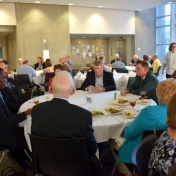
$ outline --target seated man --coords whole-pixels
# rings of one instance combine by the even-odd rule
[[[88,86],[91,85],[91,89],[97,92],[101,92],[108,91],[116,90],[116,86],[114,81],[113,74],[109,72],[104,71],[104,67],[102,61],[97,60],[99,61],[94,61],[93,66],[94,71],[88,72],[87,76],[85,80],[81,86],[81,89],[85,91],[86,90],[88,90]]]
[[[136,77],[136,81],[131,86],[126,89],[125,93],[132,93],[138,95],[140,95],[141,90],[142,91],[146,91],[147,97],[153,99],[158,105],[158,101],[156,95],[156,88],[159,82],[155,75],[149,70],[149,66],[147,62],[142,60],[140,61],[138,61],[136,65],[136,72],[137,76]]]
[[[96,175],[101,175],[100,163],[99,162],[95,155],[97,149],[97,145],[96,141],[94,137],[94,132],[92,126],[92,113],[82,108],[75,105],[68,103],[68,99],[70,95],[74,94],[75,88],[73,80],[70,74],[66,71],[62,71],[57,73],[53,79],[51,87],[52,87],[52,91],[54,98],[50,101],[45,102],[37,105],[33,107],[32,114],[32,120],[31,133],[34,135],[45,137],[61,139],[64,138],[80,138],[85,137],[86,140],[88,153],[90,157],[90,163],[92,160],[93,157],[94,167],[98,169],[95,171]]]
[[[136,64],[139,60],[140,62],[140,60],[137,55],[134,55],[132,60],[131,61],[130,65],[132,66],[136,66]]]
[[[116,60],[116,58],[120,58],[120,62],[122,60],[119,56],[119,54],[115,54],[115,59],[111,60],[111,66]]]
[[[72,71],[74,66],[72,62],[71,63],[69,55],[66,55],[65,58],[66,63],[70,66],[71,71]]]
[[[120,57],[116,57],[115,61],[116,60],[112,65],[112,68],[122,68],[126,69],[125,64],[122,62],[121,61]]]
[[[23,128],[18,126],[18,124],[26,119],[26,116],[31,114],[31,109],[29,109],[22,113],[12,116],[12,112],[9,109],[4,100],[2,96],[1,91],[5,86],[5,74],[1,68],[0,70],[0,146],[5,149],[7,149],[14,152],[19,152],[25,150],[23,149],[27,149],[27,144],[24,135],[24,130]]]
[[[28,74],[29,76],[29,77],[30,82],[34,82],[33,81],[32,77],[34,77],[36,76],[36,72],[35,71],[30,65],[30,61],[28,60],[26,60],[22,63],[24,64],[17,69],[17,74]]]
[[[17,112],[19,108],[26,100],[24,96],[22,94],[15,81],[11,78],[6,78],[5,84],[6,86],[1,91],[2,94],[5,102],[6,104],[12,112],[17,113]],[[6,66],[3,61],[2,63],[0,60],[0,69],[1,67],[6,74]]]

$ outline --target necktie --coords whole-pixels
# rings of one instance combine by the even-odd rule
[[[10,83],[6,80],[6,83],[5,83],[7,87],[11,89],[11,87]]]
[[[144,79],[141,78],[140,90],[143,86],[144,80]]]
[[[2,101],[2,105],[3,109],[7,116],[8,117],[12,115],[11,111],[9,109],[6,105],[2,95],[0,91],[0,100]]]

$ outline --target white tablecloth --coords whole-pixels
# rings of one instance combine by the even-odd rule
[[[103,116],[94,117],[93,125],[95,137],[98,143],[106,141],[111,138],[115,139],[119,138],[126,125],[130,123],[134,119],[127,119],[121,114],[117,115],[113,115],[113,116],[108,114]],[[89,108],[93,106],[98,110],[103,110],[106,108],[105,107],[113,105],[114,97],[114,92],[118,92],[119,95],[118,91],[105,92],[101,93],[88,94],[88,92],[82,91],[76,91],[76,93],[70,97],[69,102],[73,104],[75,104],[82,107],[86,109],[91,109]],[[23,122],[24,128],[24,132],[29,148],[31,147],[29,138],[28,133],[30,133],[31,121],[31,116],[28,116],[26,120]],[[34,106],[32,100],[28,100],[30,101],[26,102],[20,107],[19,112],[23,112],[24,111],[28,108]],[[128,95],[122,97],[125,99],[136,99],[140,97],[132,94],[128,94]],[[140,104],[136,103],[135,109],[139,111],[145,107],[145,105]],[[40,96],[39,101],[40,102],[46,102],[46,98],[44,94],[43,96]],[[93,102],[89,104],[86,100],[86,96],[93,98]],[[150,100],[150,105],[156,105],[156,103],[152,100]],[[50,97],[50,101],[53,97],[51,93]],[[126,108],[131,108],[129,104]],[[120,95],[119,97],[116,98],[120,98]]]
[[[126,66],[126,69],[129,71],[135,71],[136,69],[136,67],[134,66]]]
[[[116,90],[120,90],[121,87],[126,87],[128,82],[128,78],[131,77],[135,77],[136,75],[136,73],[132,72],[134,73],[119,73],[113,74],[114,79],[116,84]],[[86,78],[77,78],[75,75],[74,80],[75,86],[76,88],[80,88],[85,79]],[[123,75],[125,79],[122,79],[122,77]]]

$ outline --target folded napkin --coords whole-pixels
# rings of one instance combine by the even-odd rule
[[[123,81],[127,81],[127,77],[126,79],[125,75],[122,75],[120,79],[118,80]]]
[[[75,77],[75,78],[80,79],[82,73],[80,72],[78,72]]]
[[[135,77],[136,75],[136,73],[132,71],[131,71],[127,74],[131,77]]]
[[[117,74],[116,70],[114,68],[113,73],[113,74]]]
[[[121,147],[125,141],[126,139],[123,137],[121,137],[115,140],[115,141],[119,147]]]

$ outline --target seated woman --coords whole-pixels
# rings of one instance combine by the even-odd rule
[[[42,57],[37,57],[37,62],[38,63],[34,64],[34,69],[36,70],[39,69],[37,70],[42,70],[46,68],[45,66],[45,62],[43,61]]]
[[[47,59],[46,59],[45,63],[45,67],[46,67],[42,73],[41,72],[41,76],[43,76],[47,73],[54,72],[54,71],[51,60],[49,58]]]
[[[124,163],[129,163],[129,164],[133,163],[131,161],[132,153],[136,145],[138,144],[142,137],[143,132],[146,130],[151,130],[155,129],[158,130],[162,130],[167,129],[166,119],[167,115],[167,106],[169,102],[172,97],[176,92],[176,82],[172,79],[168,79],[159,83],[156,90],[157,97],[158,99],[159,105],[151,106],[147,106],[143,109],[141,111],[131,124],[126,127],[124,131],[124,138],[126,139],[124,143],[120,149],[119,148],[118,156],[119,154],[118,161],[119,161],[118,166],[119,172],[126,175],[130,172],[129,170]],[[115,155],[114,150],[118,150],[118,148],[117,144],[113,141],[111,143],[111,150],[113,151],[113,155]],[[117,159],[117,154],[116,157]]]
[[[165,131],[162,134],[156,142],[155,145],[154,149],[153,149],[150,157],[149,166],[149,171],[148,176],[154,176],[158,174],[158,175],[163,176],[167,175],[173,166],[176,162],[176,107],[176,93],[171,99],[168,106],[167,115],[167,120],[166,122],[169,128]]]
[[[61,64],[56,64],[58,65],[54,65],[54,70],[55,74],[56,74],[61,71],[63,70],[63,68]],[[50,78],[48,82],[48,92],[51,93],[51,85],[53,78]]]

